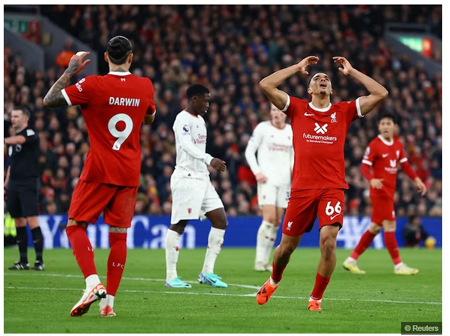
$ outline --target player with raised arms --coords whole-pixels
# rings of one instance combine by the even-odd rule
[[[311,231],[317,216],[319,217],[320,242],[321,257],[318,265],[315,284],[308,303],[308,310],[322,310],[321,305],[322,298],[336,264],[336,237],[343,223],[344,189],[349,189],[345,179],[344,148],[346,136],[352,121],[361,117],[368,113],[388,95],[388,91],[377,82],[354,68],[346,58],[338,56],[333,57],[334,62],[342,66],[338,69],[344,75],[353,77],[364,85],[371,94],[352,101],[346,101],[332,104],[330,99],[333,91],[329,76],[324,73],[318,73],[311,77],[307,91],[311,96],[311,102],[290,96],[285,92],[276,88],[286,79],[296,74],[308,75],[307,67],[318,63],[319,57],[309,55],[297,64],[281,70],[261,80],[260,85],[265,94],[273,104],[284,112],[291,120],[293,132],[293,144],[295,154],[291,193],[282,228],[282,237],[280,245],[275,249],[273,260],[273,270],[269,279],[258,291],[256,299],[259,305],[265,304],[270,298],[278,287],[291,256],[299,244],[304,233]]]
[[[44,106],[53,108],[63,106],[80,105],[89,136],[90,146],[82,172],[73,194],[69,211],[66,232],[78,264],[85,278],[86,288],[82,297],[70,312],[71,316],[80,316],[86,313],[93,302],[101,298],[100,307],[100,316],[115,316],[113,309],[114,299],[120,283],[126,262],[127,252],[126,242],[127,232],[133,218],[139,183],[141,164],[140,130],[142,123],[152,123],[155,115],[154,91],[151,79],[138,77],[129,72],[133,57],[133,49],[130,41],[122,36],[115,36],[108,43],[104,57],[109,66],[109,73],[104,76],[89,76],[80,80],[74,85],[66,87],[70,82],[71,77],[82,70],[91,60],[82,61],[88,53],[80,52],[73,56],[68,67],[62,76],[55,83],[44,98]],[[105,222],[110,226],[109,239],[111,249],[107,264],[107,284],[105,289],[97,274],[94,258],[93,249],[86,233],[88,222],[95,223],[102,212]]]

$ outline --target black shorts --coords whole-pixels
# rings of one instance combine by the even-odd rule
[[[21,218],[37,216],[38,214],[38,178],[29,178],[20,181],[16,181],[12,180],[9,181],[6,194],[7,198],[6,203],[8,212],[9,212],[12,218]]]

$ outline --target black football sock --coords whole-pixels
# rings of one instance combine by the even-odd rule
[[[42,232],[39,226],[31,230],[34,245],[36,253],[36,261],[41,261],[39,262],[43,263],[43,237]]]
[[[17,227],[16,230],[17,234],[16,238],[19,249],[20,257],[20,262],[23,263],[27,264],[28,262],[27,253],[28,235],[27,228],[26,226],[24,227]]]

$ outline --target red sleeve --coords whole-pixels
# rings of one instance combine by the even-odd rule
[[[372,166],[374,162],[377,158],[377,148],[376,144],[372,141],[367,147],[364,154],[362,162],[363,163],[367,165]]]
[[[296,110],[302,103],[306,103],[306,101],[304,101],[296,97],[294,97],[287,95],[288,99],[285,108],[281,110],[283,112],[292,120]]]
[[[414,170],[409,163],[405,153],[403,145],[401,145],[400,148],[400,152],[399,161],[401,165],[402,169],[408,177],[412,180],[414,180],[417,176]]]
[[[345,104],[346,108],[346,112],[347,120],[348,124],[361,117],[363,117],[362,116],[359,103],[359,98],[353,101],[349,101],[341,103],[341,104]]]
[[[362,163],[361,166],[361,172],[365,178],[369,181],[373,178],[373,176],[370,170],[370,166],[366,164]]]
[[[151,80],[149,78],[149,89],[150,105],[147,111],[147,115],[152,115],[156,113],[156,108],[154,100],[154,88]]]
[[[91,93],[96,89],[93,89],[95,81],[96,76],[88,76],[80,80],[75,84],[67,87],[61,91],[69,106],[74,105],[83,105],[89,103]]]
[[[372,166],[377,157],[377,153],[376,146],[374,142],[372,142],[367,146],[362,162],[361,167],[361,171],[363,175],[366,179],[370,181],[373,177],[372,173],[371,173],[370,169]]]

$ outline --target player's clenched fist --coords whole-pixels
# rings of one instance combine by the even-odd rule
[[[217,170],[222,172],[226,170],[226,165],[225,161],[219,160],[221,159],[213,158],[211,161],[210,166],[216,169]]]
[[[267,178],[268,179],[264,174],[260,172],[255,175],[255,177],[257,181],[258,182],[263,183],[267,182]]]

